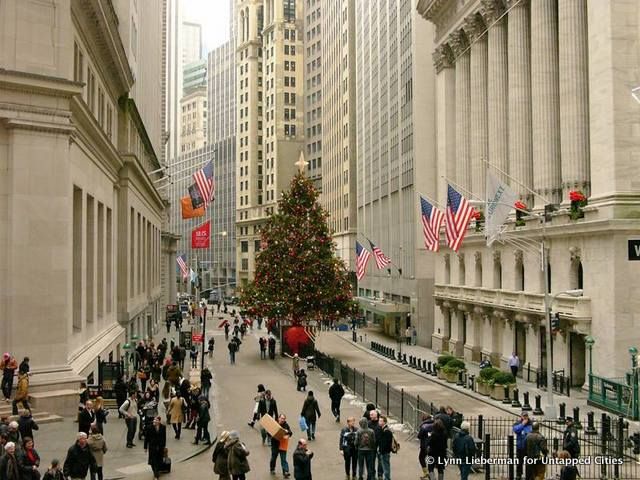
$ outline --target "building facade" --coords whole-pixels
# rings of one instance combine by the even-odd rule
[[[182,65],[187,65],[201,59],[203,50],[202,30],[202,26],[198,23],[187,21],[183,21],[182,24],[181,34],[182,40]]]
[[[306,147],[307,175],[313,180],[315,188],[322,190],[322,81],[323,76],[322,47],[321,43],[323,30],[322,4],[321,0],[310,0],[304,2],[304,36],[303,40],[304,48],[304,94],[305,116],[304,120]]]
[[[304,147],[304,119],[303,76],[300,68],[303,64],[303,4],[294,0],[239,0],[235,3],[236,37],[237,98],[236,133],[237,150],[236,183],[236,275],[238,286],[253,278],[255,253],[259,250],[261,225],[276,208],[281,192],[287,188],[296,170],[294,164]]]
[[[181,129],[180,136],[181,152],[184,154],[204,147],[207,143],[208,121],[208,108],[207,104],[208,100],[207,89],[206,84],[205,86],[193,89],[180,100],[181,112]],[[175,168],[170,172],[175,175]]]
[[[183,95],[187,95],[196,89],[204,87],[206,90],[207,84],[207,59],[201,59],[194,62],[187,64],[183,67]]]
[[[431,195],[435,192],[435,117],[433,67],[422,52],[432,50],[432,28],[417,15],[414,0],[378,1],[357,0],[356,4],[357,110],[357,196],[359,241],[369,249],[368,238],[394,262],[388,269],[377,270],[374,260],[370,262],[367,275],[357,284],[361,308],[370,320],[381,323],[385,331],[392,335],[403,334],[408,325],[416,326],[419,344],[430,346],[433,326],[433,256],[424,250],[419,207],[419,193]]]
[[[163,126],[163,144],[162,157],[163,165],[168,166],[181,152],[180,140],[181,124],[181,108],[180,101],[183,95],[183,38],[182,34],[183,4],[180,0],[163,0],[165,25],[162,44],[164,48],[165,66],[162,77],[165,83],[163,98],[165,102],[165,110]]]
[[[3,223],[0,259],[0,310],[3,320],[0,325],[0,348],[19,357],[30,356],[32,376],[30,392],[54,389],[72,403],[59,408],[76,411],[78,380],[92,376],[97,379],[97,357],[116,360],[123,356],[125,343],[152,335],[163,309],[160,278],[162,221],[165,204],[152,183],[159,174],[150,174],[160,166],[155,152],[160,144],[161,43],[157,41],[162,27],[162,9],[145,2],[69,2],[29,3],[6,1],[0,5],[0,150],[1,175],[0,215]],[[49,34],[33,36],[34,27]],[[25,321],[25,304],[29,310]]]
[[[438,171],[478,197],[484,199],[484,158],[501,170],[524,203],[534,211],[522,227],[509,223],[505,243],[487,248],[482,235],[470,232],[458,255],[443,248],[436,258],[434,349],[448,350],[477,362],[483,355],[504,366],[512,351],[517,351],[523,363],[538,371],[546,365],[545,331],[548,325],[543,306],[544,283],[539,252],[522,245],[524,241],[537,246],[544,238],[549,258],[549,292],[555,295],[570,289],[583,289],[584,297],[558,297],[551,309],[560,315],[560,330],[553,340],[553,368],[570,376],[575,387],[584,384],[586,368],[585,336],[594,337],[593,364],[595,374],[619,377],[629,365],[628,348],[640,344],[636,314],[640,303],[632,290],[640,274],[628,257],[628,240],[638,235],[638,186],[632,174],[640,141],[632,132],[638,129],[640,106],[632,99],[630,89],[637,84],[640,58],[626,53],[634,51],[638,35],[640,7],[636,2],[477,1],[467,2],[420,0],[418,8],[421,14],[436,26],[436,44],[432,52],[436,67]],[[583,219],[570,219],[568,209],[570,191],[579,190],[589,198]],[[548,203],[560,208],[542,225],[538,215]],[[446,185],[438,184],[438,200],[444,203]]]

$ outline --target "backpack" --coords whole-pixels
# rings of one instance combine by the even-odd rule
[[[391,453],[396,454],[398,453],[400,449],[400,445],[395,436],[392,432],[392,440],[391,449]]]
[[[356,432],[347,430],[343,435],[342,444],[343,449],[354,449],[355,447],[355,442]]]

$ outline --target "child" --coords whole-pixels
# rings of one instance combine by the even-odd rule
[[[300,391],[306,391],[307,381],[307,376],[304,369],[300,369],[298,373],[297,386],[297,390]]]

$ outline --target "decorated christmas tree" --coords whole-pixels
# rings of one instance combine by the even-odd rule
[[[333,320],[351,315],[357,311],[356,304],[353,300],[350,281],[344,262],[336,257],[331,235],[327,223],[328,214],[317,202],[318,192],[304,174],[298,173],[292,180],[289,192],[283,192],[277,212],[270,216],[261,232],[261,251],[256,255],[255,280],[242,289],[241,304],[252,316],[261,316],[273,321],[277,320],[293,326],[306,326],[310,320]]]

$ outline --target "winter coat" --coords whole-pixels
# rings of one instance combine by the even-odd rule
[[[204,369],[206,370],[203,370],[200,377],[202,386],[211,386],[212,375],[210,371],[208,369]]]
[[[464,462],[470,464],[476,453],[476,445],[471,435],[464,430],[460,430],[456,435],[453,441],[452,446],[453,454],[455,458],[460,459]]]
[[[167,381],[175,385],[177,384],[179,380],[182,375],[182,373],[180,369],[177,365],[171,365],[167,370]]]
[[[258,403],[258,411],[259,417],[265,416],[263,415],[268,414],[275,419],[277,419],[279,415],[278,414],[278,408],[277,404],[276,399],[272,397],[269,401],[263,396]]]
[[[519,422],[513,425],[513,432],[516,436],[516,449],[519,450],[524,451],[526,446],[525,444],[527,435],[532,432],[532,424],[529,422],[525,424]]]
[[[228,450],[228,471],[230,475],[239,475],[248,473],[250,471],[250,467],[247,458],[249,454],[249,450],[238,440],[236,439],[224,444]]]
[[[356,442],[358,451],[376,451],[376,445],[375,432],[369,428],[368,421],[364,418],[362,418],[359,423],[360,427],[357,431]]]
[[[294,475],[294,480],[312,480],[311,467],[311,460],[313,456],[313,453],[307,453],[307,450],[301,448],[297,448],[293,453]]]
[[[17,388],[15,396],[15,401],[27,400],[28,396],[29,379],[28,375],[19,375],[18,379]]]
[[[429,419],[422,422],[420,426],[418,434],[418,438],[420,442],[420,448],[427,451],[429,443],[429,439],[433,429],[434,419]]]
[[[44,475],[42,479],[43,480],[65,480],[64,475],[62,471],[58,469],[54,470],[52,469],[48,469],[46,473]]]
[[[146,427],[145,434],[144,447],[148,452],[148,465],[163,465],[164,450],[166,446],[166,426],[162,425],[156,430],[155,426],[152,424]]]
[[[321,416],[317,400],[313,397],[307,397],[303,405],[301,412],[301,416],[304,416],[308,423],[315,423],[317,419]]]
[[[356,450],[356,443],[357,431],[355,427],[352,429],[348,427],[344,427],[340,432],[339,443],[339,450],[348,452],[352,452]]]
[[[103,459],[104,455],[107,451],[107,447],[106,443],[102,434],[98,433],[89,435],[88,440],[88,444],[91,451],[93,455],[98,466],[103,466]]]
[[[341,400],[345,393],[344,389],[341,384],[335,383],[329,388],[329,396],[331,400],[335,402],[339,402]]]
[[[563,435],[563,450],[566,450],[571,456],[571,458],[578,458],[580,455],[580,447],[577,430],[574,426],[569,426],[565,431]]]
[[[7,480],[21,480],[21,475],[19,463],[17,458],[15,455],[11,456],[7,454],[0,457],[0,479]]]
[[[183,407],[186,407],[186,403],[182,397],[173,397],[169,403],[169,407],[167,413],[170,417],[170,424],[179,424],[184,422],[184,418]]]
[[[96,467],[96,462],[88,445],[84,448],[82,448],[75,442],[69,449],[65,460],[63,470],[66,477],[77,478],[85,478],[90,468]]]
[[[20,416],[18,420],[18,429],[20,433],[21,438],[23,439],[26,437],[34,438],[33,431],[35,430],[39,430],[39,426],[37,424],[30,415],[28,416]]]
[[[298,373],[297,386],[300,389],[307,387],[307,376],[304,372],[299,374]]]
[[[83,409],[79,414],[78,421],[78,431],[83,432],[89,435],[91,426],[96,420],[96,413],[92,410]]]
[[[229,453],[225,446],[223,442],[218,442],[215,447],[212,456],[212,461],[214,464],[214,473],[218,474],[220,477],[229,476],[228,463],[228,459]]]
[[[31,449],[33,460],[28,457],[26,450],[22,450],[16,453],[16,458],[17,458],[19,467],[22,472],[21,480],[39,480],[40,476],[38,472],[32,468],[35,466],[37,468],[40,464],[40,457],[36,450]]]
[[[0,360],[0,370],[3,370],[3,376],[6,377],[13,378],[15,371],[18,367],[16,359],[12,357],[6,363],[4,360]]]
[[[381,428],[377,437],[377,442],[378,452],[381,454],[387,454],[391,453],[392,446],[393,440],[393,434],[389,428],[386,426],[383,428]]]
[[[197,426],[203,428],[207,426],[211,419],[209,411],[209,405],[207,401],[201,401],[199,404]]]
[[[438,430],[434,430],[430,436],[429,445],[429,455],[435,459],[435,465],[444,465],[447,457],[447,446],[448,436],[446,431]]]
[[[532,459],[536,459],[536,463],[539,463],[541,458],[546,457],[548,453],[548,450],[546,438],[538,432],[531,432],[527,437],[525,443],[525,448],[526,456]]]

